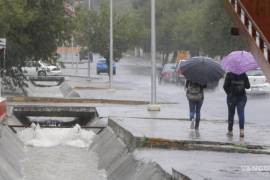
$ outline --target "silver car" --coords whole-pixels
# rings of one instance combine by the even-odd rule
[[[248,77],[250,82],[250,86],[252,86],[247,91],[248,94],[261,94],[270,93],[270,84],[268,83],[266,78],[263,73],[261,69],[255,69],[257,70],[253,70],[249,71],[246,73]]]

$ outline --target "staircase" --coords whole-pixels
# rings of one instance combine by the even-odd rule
[[[270,0],[224,0],[225,4],[225,8],[230,16],[232,20],[235,27],[239,29],[239,34],[242,36],[249,46],[249,48],[252,53],[266,76],[268,81],[270,82],[270,23]]]

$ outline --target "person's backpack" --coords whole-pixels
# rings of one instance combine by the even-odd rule
[[[240,80],[234,79],[236,80],[232,80],[231,83],[231,93],[233,96],[237,96],[242,95],[245,93],[245,82],[244,80]]]
[[[202,88],[199,84],[193,83],[189,83],[187,88],[187,92],[186,94],[188,99],[192,101],[201,101],[203,98],[203,93]]]

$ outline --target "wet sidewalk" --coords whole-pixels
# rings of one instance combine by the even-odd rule
[[[189,129],[190,122],[186,120],[143,119],[135,118],[113,118],[112,116],[111,121],[112,126],[118,126],[124,129],[135,137],[144,140],[146,144],[143,146],[150,147],[161,147],[169,149],[172,148],[203,150],[232,152],[261,153],[270,154],[270,138],[266,135],[270,133],[267,127],[259,129],[250,124],[246,126],[244,139],[239,137],[239,129],[236,124],[233,137],[228,137],[226,134],[227,130],[227,126],[226,122],[216,121],[202,121],[201,123],[199,132]],[[192,146],[186,147],[187,144]]]
[[[270,176],[270,160],[269,155],[251,154],[228,153],[220,152],[194,151],[171,150],[157,149],[140,149],[135,151],[136,157],[141,160],[146,161],[154,161],[158,163],[166,172],[171,173],[172,168],[177,171],[183,174],[191,179],[198,180],[231,180],[235,179],[240,180],[269,180]]]

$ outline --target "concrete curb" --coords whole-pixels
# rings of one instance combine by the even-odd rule
[[[87,103],[106,104],[115,104],[134,105],[145,105],[150,103],[148,101],[144,101],[126,100],[120,100],[102,99],[89,99],[71,98],[59,98],[41,97],[35,97],[17,96],[10,96],[12,97],[7,97],[7,101],[9,102],[13,102],[36,103]]]
[[[108,126],[111,127],[118,136],[126,145],[132,149],[139,148],[159,148],[168,149],[189,150],[212,151],[222,152],[235,153],[242,153],[263,154],[270,155],[270,148],[266,146],[262,146],[247,144],[240,145],[240,144],[233,143],[217,142],[211,141],[177,140],[166,139],[146,137],[136,137],[130,132],[124,128],[111,118],[108,118]]]
[[[141,147],[154,148],[170,149],[187,150],[211,151],[221,152],[234,153],[244,153],[259,154],[263,154],[270,155],[270,151],[269,147],[266,147],[254,145],[242,145],[231,143],[210,142],[206,141],[197,141],[175,140],[161,139],[159,138],[135,137],[137,140],[137,142],[141,142],[140,145]]]

